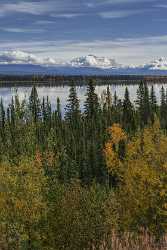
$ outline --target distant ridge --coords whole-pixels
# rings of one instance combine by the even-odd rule
[[[7,51],[0,53],[0,74],[17,75],[47,74],[56,75],[167,75],[167,60],[164,58],[162,58],[140,66],[130,66],[126,67],[116,62],[115,59],[111,59],[104,57],[100,57],[93,55],[91,55],[75,58],[68,62],[61,62],[55,59],[51,58],[41,58],[29,53],[17,50],[18,51]]]

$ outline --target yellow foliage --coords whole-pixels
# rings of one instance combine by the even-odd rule
[[[119,124],[113,124],[112,127],[108,128],[108,132],[111,136],[113,145],[114,144],[118,144],[120,141],[125,140],[126,140],[127,137],[125,132],[124,132]]]
[[[20,240],[23,238],[30,237],[31,232],[34,227],[46,213],[46,205],[44,197],[44,193],[46,192],[46,178],[43,171],[42,167],[39,167],[39,164],[32,162],[24,160],[17,166],[11,166],[8,164],[0,164],[0,222],[1,220],[0,229],[5,224],[8,229],[8,234],[17,234]]]
[[[110,173],[117,172],[117,167],[118,169],[121,165],[121,162],[118,157],[118,155],[115,151],[114,153],[113,147],[113,143],[111,142],[107,142],[109,143],[106,143],[104,151],[106,160],[106,163],[108,168],[108,172]]]
[[[118,149],[118,145],[120,141],[124,141],[128,138],[127,137],[125,133],[122,129],[119,124],[113,124],[113,126],[107,129],[108,133],[110,134],[111,138],[105,145],[104,154],[105,154],[106,162],[109,174],[110,173],[115,173],[119,174],[119,173],[118,169],[122,167],[122,164],[119,158]]]
[[[154,210],[154,213],[149,215],[152,216],[152,220],[150,219],[150,226],[151,230],[160,230],[155,228],[155,225],[163,225],[163,230],[165,227],[167,232],[167,136],[164,135],[160,129],[159,122],[156,121],[154,125],[146,128],[135,136],[127,143],[126,150],[126,157],[120,162],[118,158],[117,152],[114,151],[113,144],[126,139],[126,135],[117,124],[108,130],[111,132],[112,139],[105,146],[105,155],[107,168],[109,169],[110,174],[114,168],[118,176],[121,176],[121,182],[119,187],[118,196],[119,202],[121,203],[120,207],[124,207],[124,210],[121,211],[122,215],[121,215],[126,225],[131,223],[134,218],[147,218],[147,214]],[[160,218],[158,224],[154,221],[156,218]],[[142,219],[144,224],[144,219]]]

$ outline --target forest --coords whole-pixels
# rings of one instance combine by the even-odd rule
[[[96,84],[96,86],[103,85],[107,85],[124,84],[128,85],[133,84],[138,84],[142,81],[144,81],[148,83],[149,84],[158,84],[156,83],[162,84],[167,83],[167,76],[159,75],[149,75],[115,75],[96,75],[92,76],[86,75],[47,75],[43,74],[29,75],[10,75],[0,74],[0,87],[10,87],[31,86],[35,85],[36,86],[67,86],[71,85],[71,82],[75,82],[76,87],[77,86],[84,86],[88,84],[89,82],[93,80]]]
[[[60,98],[56,100],[56,107],[52,107],[48,97],[40,100],[35,86],[33,86],[29,99],[20,101],[17,95],[12,98],[9,106],[5,109],[3,99],[0,100],[0,250],[7,250],[152,250],[165,249],[167,242],[167,125],[167,91],[162,86],[160,104],[157,100],[153,86],[149,89],[145,81],[141,81],[138,88],[136,101],[132,104],[127,86],[125,92],[124,99],[120,100],[116,93],[111,93],[109,85],[100,98],[95,91],[96,80],[89,80],[87,87],[86,100],[84,104],[84,110],[81,110],[75,82],[71,79],[69,95],[64,115],[62,111]]]

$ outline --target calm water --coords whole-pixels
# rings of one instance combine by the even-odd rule
[[[53,108],[55,107],[57,97],[59,97],[61,102],[62,111],[64,111],[69,92],[69,88],[68,86],[62,87],[50,87],[44,86],[46,87],[37,87],[38,94],[41,99],[45,97],[49,96],[49,98]],[[21,100],[22,100],[29,97],[31,91],[31,87],[19,87],[15,88],[9,87],[2,87],[4,88],[0,88],[0,96],[3,100],[4,102],[4,106],[7,107],[11,100],[12,96],[18,95],[20,99]],[[113,96],[115,92],[116,91],[119,98],[123,99],[126,86],[127,85],[112,85],[111,84],[110,89]],[[86,90],[86,86],[84,87],[77,87],[77,90],[78,96],[80,100],[80,105],[82,109],[85,98]],[[131,101],[134,101],[136,98],[136,92],[138,88],[138,85],[128,85]],[[162,85],[160,84],[155,84],[154,87],[158,102],[160,99],[160,91],[162,87]],[[107,87],[108,86],[105,85],[101,86],[97,86],[96,88],[96,92],[99,96],[100,97]],[[163,84],[164,88],[166,89],[167,88],[167,84]],[[151,88],[151,85],[148,87]]]

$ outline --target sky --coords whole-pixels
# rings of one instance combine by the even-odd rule
[[[45,57],[50,56],[66,61],[76,57],[92,54],[99,56],[103,56],[116,59],[117,62],[127,65],[146,63],[154,59],[162,57],[167,57],[167,0],[34,0],[36,1],[28,0],[23,1],[17,0],[0,0],[0,51],[13,50],[19,49],[28,52]]]

